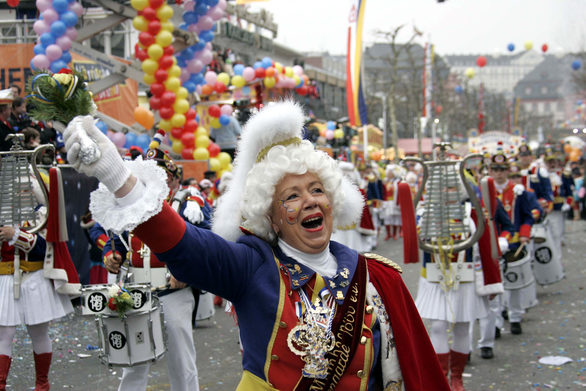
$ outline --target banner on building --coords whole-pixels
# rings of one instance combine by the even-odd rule
[[[0,89],[6,89],[13,85],[18,85],[23,93],[20,95],[24,96],[26,82],[32,74],[30,63],[34,55],[33,49],[35,44],[31,43],[29,44],[3,44],[0,49],[2,61],[0,59]]]
[[[359,126],[367,123],[367,111],[363,91],[363,87],[361,77],[362,55],[362,36],[364,17],[364,12],[366,4],[366,0],[350,0],[350,10],[348,18],[347,43],[346,80],[347,109],[350,123],[353,126]]]

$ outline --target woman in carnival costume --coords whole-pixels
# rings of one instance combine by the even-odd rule
[[[244,130],[234,165],[234,176],[222,203],[216,212],[212,233],[185,223],[172,209],[162,202],[164,195],[145,190],[144,179],[139,172],[131,172],[118,156],[114,146],[90,121],[74,120],[65,132],[69,161],[80,171],[98,178],[102,184],[91,196],[90,209],[99,204],[105,213],[94,213],[95,218],[108,229],[119,231],[132,229],[168,266],[173,274],[182,280],[230,300],[236,308],[243,348],[243,375],[237,390],[376,390],[445,390],[449,389],[423,325],[407,289],[400,278],[400,268],[391,261],[373,254],[364,255],[330,240],[333,226],[356,223],[362,211],[363,201],[357,189],[344,179],[334,160],[302,138],[303,112],[297,104],[290,102],[270,104],[251,119]],[[88,166],[77,157],[82,132],[92,138],[100,150],[101,158]],[[133,207],[138,201],[142,204],[140,212]]]

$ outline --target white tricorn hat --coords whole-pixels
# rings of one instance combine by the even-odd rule
[[[13,94],[12,89],[8,89],[0,90],[0,105],[7,104],[12,104],[14,98]]]
[[[314,172],[320,178],[332,205],[334,225],[350,225],[360,220],[363,206],[363,199],[357,187],[344,177],[336,162],[324,152],[315,150],[310,141],[302,139],[304,115],[300,106],[292,100],[269,104],[251,118],[244,127],[234,160],[233,177],[220,205],[214,213],[212,227],[213,231],[228,240],[236,241],[243,233],[240,227],[270,242],[276,238],[268,215],[273,199],[275,187],[286,174],[303,174],[308,171]]]

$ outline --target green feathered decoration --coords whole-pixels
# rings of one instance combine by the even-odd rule
[[[76,116],[83,115],[94,114],[96,108],[92,98],[91,92],[87,89],[87,85],[81,73],[64,68],[59,73],[53,74],[46,71],[37,71],[29,79],[26,90],[27,94],[27,103],[30,103],[29,115],[33,118],[40,121],[58,121],[66,125]]]

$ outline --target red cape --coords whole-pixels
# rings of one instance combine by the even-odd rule
[[[391,323],[401,369],[406,391],[450,391],[450,388],[440,366],[437,356],[413,300],[400,275],[396,270],[377,261],[368,258],[369,278],[382,298]]]

